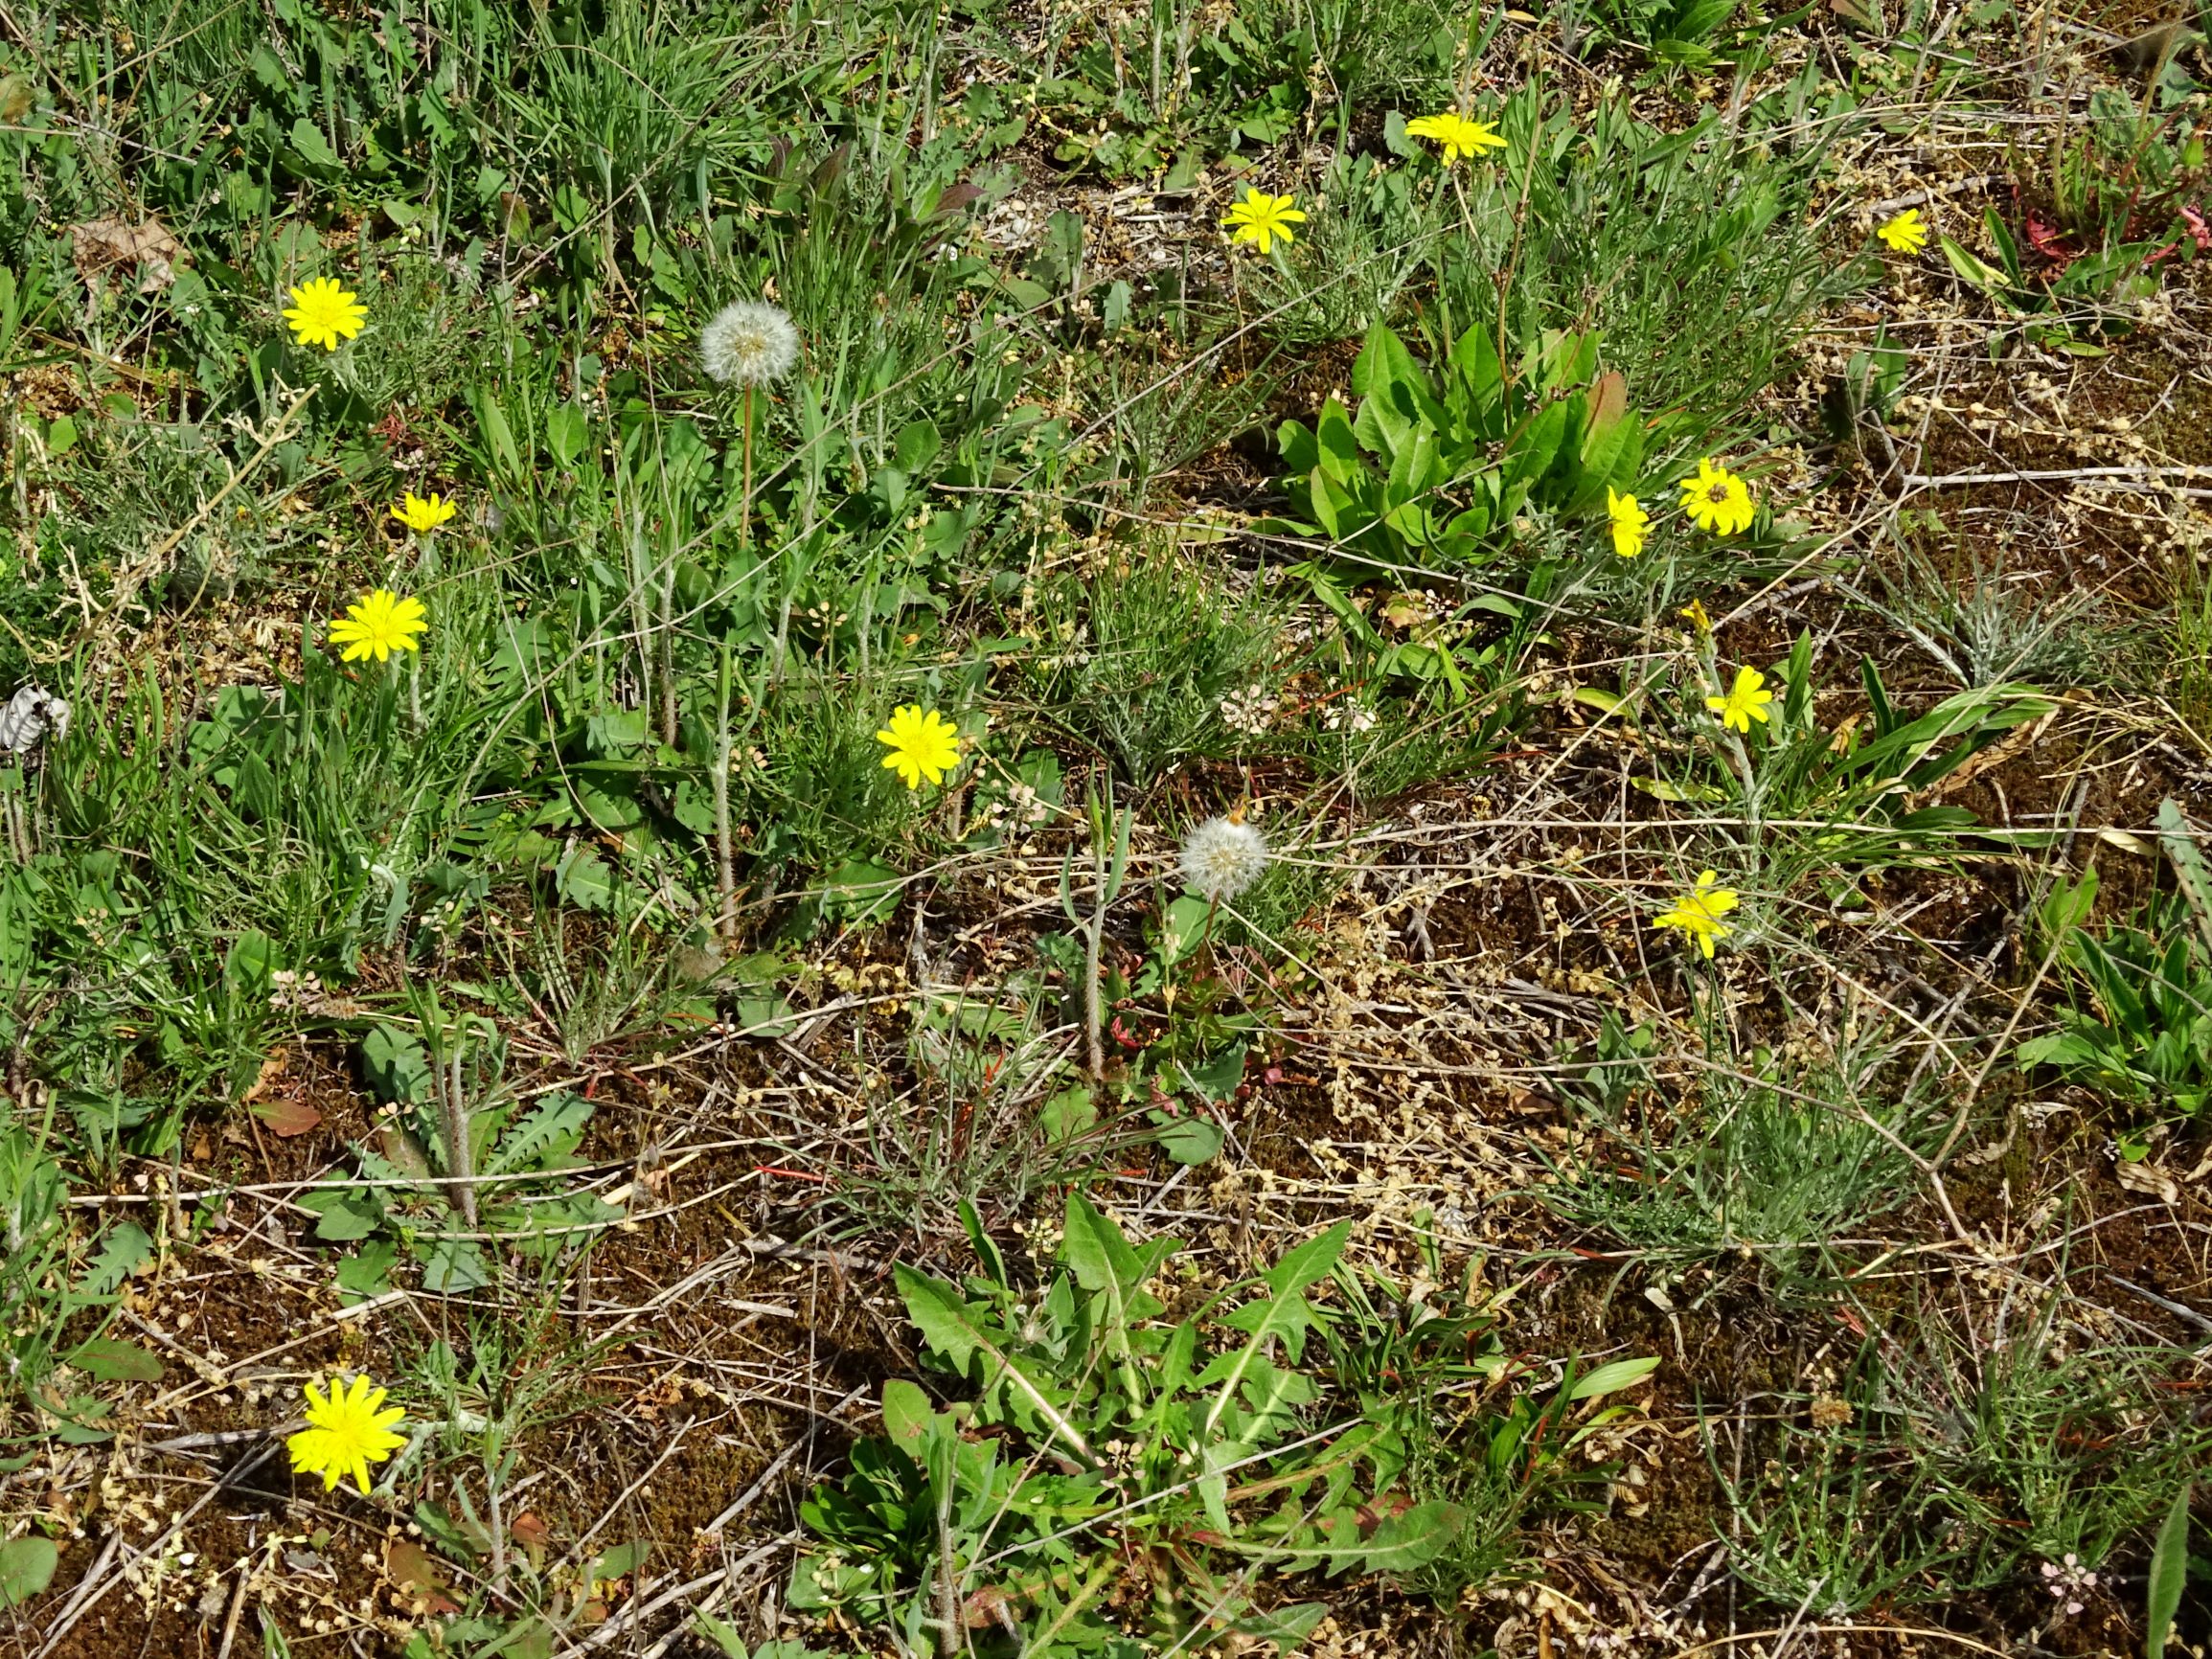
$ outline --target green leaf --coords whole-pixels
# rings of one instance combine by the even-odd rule
[[[2187,1544],[2193,1486],[2186,1483],[2177,1494],[2157,1532],[2148,1576],[2145,1659],[2162,1659],[2183,1591],[2187,1571]]]
[[[966,1375],[979,1357],[987,1362],[980,1381],[986,1392],[1007,1383],[1057,1436],[1092,1465],[1097,1461],[1085,1438],[981,1324],[954,1286],[901,1264],[894,1265],[895,1280],[913,1322],[922,1332],[926,1345]]]
[[[0,1607],[17,1606],[45,1590],[53,1579],[57,1563],[57,1548],[51,1539],[34,1534],[0,1545]]]
[[[424,1290],[437,1295],[459,1295],[482,1288],[491,1283],[491,1275],[474,1241],[464,1239],[439,1239],[422,1256],[423,1265],[422,1284]]]
[[[125,1221],[113,1226],[68,1300],[74,1307],[103,1303],[113,1297],[130,1272],[152,1255],[152,1240],[137,1224]]]
[[[1178,1062],[1178,1067],[1189,1083],[1210,1102],[1220,1102],[1230,1100],[1244,1079],[1248,1050],[1244,1043],[1237,1043],[1206,1062],[1196,1066]]]
[[[912,1456],[935,1425],[936,1417],[926,1394],[916,1384],[908,1380],[896,1378],[885,1381],[882,1396],[882,1414],[887,1439]]]
[[[1176,1163],[1190,1167],[1203,1165],[1218,1155],[1225,1140],[1224,1132],[1209,1119],[1191,1113],[1176,1115],[1161,1110],[1152,1110],[1147,1115],[1157,1129],[1154,1140],[1164,1153]]]
[[[159,1380],[165,1371],[159,1357],[139,1344],[112,1338],[93,1338],[80,1345],[68,1355],[68,1362],[103,1380],[150,1382]]]
[[[295,121],[288,134],[293,149],[311,170],[325,174],[337,172],[341,166],[340,158],[321,130],[304,117]]]
[[[899,873],[867,859],[848,859],[830,875],[821,893],[822,914],[859,927],[886,919],[896,908],[902,889]]]
[[[2162,801],[2155,820],[2160,844],[2176,873],[2183,896],[2206,943],[2212,945],[2212,872],[2199,844],[2199,834],[2189,823],[2177,801],[2170,797]]]
[[[739,1633],[723,1620],[702,1610],[694,1614],[693,1634],[713,1642],[728,1659],[750,1659],[749,1651]]]
[[[570,1092],[556,1092],[503,1134],[494,1153],[480,1172],[487,1174],[512,1174],[537,1168],[554,1169],[576,1148],[594,1111],[593,1102]]]
[[[362,1038],[361,1055],[365,1076],[373,1090],[385,1101],[402,1103],[417,1102],[428,1097],[431,1079],[427,1054],[419,1040],[409,1034],[380,1023],[373,1027]]]
[[[383,1222],[386,1211],[376,1189],[363,1188],[308,1193],[301,1198],[302,1207],[319,1215],[314,1237],[325,1241],[343,1242],[369,1238]]]
[[[1580,1379],[1570,1391],[1569,1399],[1577,1401],[1596,1398],[1632,1385],[1652,1374],[1661,1362],[1656,1355],[1618,1361],[1602,1366]]]
[[[349,1307],[384,1293],[391,1288],[390,1271],[398,1257],[398,1244],[388,1239],[366,1242],[361,1250],[337,1263],[334,1278],[341,1307]]]
[[[1236,1620],[1229,1628],[1235,1633],[1271,1645],[1279,1654],[1291,1652],[1301,1647],[1329,1611],[1327,1603],[1311,1602],[1284,1605],[1247,1614]]]
[[[1213,910],[1206,900],[1185,894],[1166,905],[1160,936],[1161,956],[1168,966],[1173,966],[1190,955],[1205,938],[1208,920]]]
[[[1353,1222],[1347,1218],[1288,1253],[1261,1279],[1272,1293],[1266,1301],[1247,1304],[1226,1316],[1224,1323],[1248,1334],[1250,1340],[1232,1355],[1220,1355],[1200,1376],[1201,1385],[1220,1384],[1202,1424],[1202,1434],[1210,1437],[1254,1365],[1263,1359],[1267,1346],[1279,1339],[1294,1359],[1313,1316],[1301,1291],[1331,1272],[1347,1242]]]
[[[636,1571],[650,1556],[650,1544],[645,1540],[631,1540],[615,1546],[607,1551],[592,1563],[586,1577],[596,1579],[611,1579],[626,1577]]]
[[[1098,1108],[1091,1086],[1079,1083],[1060,1091],[1045,1100],[1038,1108],[1038,1125],[1051,1145],[1063,1145],[1096,1126],[1099,1120]]]

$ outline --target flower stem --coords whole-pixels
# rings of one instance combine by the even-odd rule
[[[742,393],[741,440],[742,464],[740,527],[740,553],[749,550],[750,520],[752,510],[754,388],[747,384]]]
[[[721,644],[718,663],[717,739],[712,793],[717,848],[719,906],[717,930],[726,943],[734,938],[736,922],[736,889],[729,807],[729,775],[732,758],[732,741],[730,732],[730,706],[732,691],[732,655],[726,636]]]

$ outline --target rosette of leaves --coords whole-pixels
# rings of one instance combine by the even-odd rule
[[[1460,1516],[1449,1501],[1420,1502],[1395,1484],[1402,1466],[1357,1409],[1332,1432],[1319,1414],[1330,1359],[1311,1340],[1330,1316],[1309,1294],[1334,1270],[1351,1230],[1347,1221],[1295,1247],[1265,1272],[1226,1286],[1177,1320],[1148,1285],[1182,1247],[1166,1237],[1136,1245],[1079,1193],[1069,1196],[1057,1271],[1042,1291],[1021,1288],[969,1208],[963,1212],[983,1270],[959,1285],[901,1266],[897,1280],[929,1365],[954,1375],[974,1398],[936,1412],[919,1386],[894,1380],[884,1391],[885,1436],[855,1446],[849,1474],[817,1489],[800,1511],[810,1534],[794,1578],[789,1605],[892,1626],[919,1652],[946,1628],[978,1654],[1140,1653],[1139,1638],[1174,1645],[1202,1625],[1293,1648],[1326,1608],[1253,1593],[1256,1583],[1318,1568],[1329,1574],[1415,1571],[1451,1544]],[[1137,1595],[1121,1579],[1131,1569],[1146,1580]]]
[[[1492,561],[1532,511],[1557,521],[1603,513],[1608,487],[1631,494],[1644,456],[1645,424],[1630,411],[1624,377],[1598,370],[1600,342],[1596,334],[1547,331],[1510,375],[1488,330],[1477,325],[1462,335],[1434,379],[1392,330],[1379,324],[1370,330],[1351,375],[1357,411],[1331,397],[1312,427],[1286,420],[1277,438],[1290,473],[1282,481],[1292,516],[1262,521],[1255,529],[1330,539],[1344,557],[1386,566],[1464,569]]]

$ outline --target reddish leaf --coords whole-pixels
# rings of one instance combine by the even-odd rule
[[[526,1511],[514,1517],[511,1525],[511,1532],[517,1540],[530,1547],[542,1548],[549,1542],[550,1530],[546,1522],[533,1511]]]
[[[997,1624],[1013,1627],[1013,1617],[1010,1610],[1010,1599],[1006,1591],[998,1587],[987,1585],[978,1589],[965,1599],[962,1608],[962,1623],[969,1629],[983,1629]]]
[[[2031,212],[2024,216],[2023,227],[2026,238],[2037,253],[2056,265],[2062,270],[2081,255],[2081,250],[2071,244],[2059,229]]]
[[[458,1613],[461,1607],[446,1596],[435,1561],[419,1544],[402,1539],[391,1541],[387,1549],[386,1571],[393,1582],[407,1595],[423,1604],[424,1610],[435,1615]]]
[[[253,1108],[274,1134],[282,1138],[292,1138],[304,1134],[316,1127],[322,1121],[319,1112],[306,1101],[288,1097],[281,1097],[266,1101]]]

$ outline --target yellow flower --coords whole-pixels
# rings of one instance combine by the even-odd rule
[[[1307,215],[1295,208],[1293,194],[1275,195],[1247,188],[1243,197],[1231,209],[1221,225],[1232,232],[1232,242],[1252,244],[1263,257],[1270,252],[1274,239],[1280,239],[1287,246],[1295,240],[1288,226],[1305,221]]]
[[[1506,148],[1506,142],[1490,124],[1477,122],[1457,113],[1447,113],[1416,119],[1406,125],[1408,136],[1436,140],[1442,147],[1444,164],[1449,166],[1463,155],[1477,159],[1484,149]]]
[[[899,774],[910,790],[917,789],[924,777],[934,786],[959,761],[957,728],[935,711],[924,711],[918,704],[896,708],[886,728],[876,735],[891,751],[880,763]]]
[[[1773,700],[1773,693],[1764,689],[1766,676],[1750,667],[1739,667],[1733,687],[1725,696],[1710,695],[1705,700],[1708,709],[1719,715],[1724,726],[1747,735],[1753,720],[1766,724],[1770,718],[1767,707]]]
[[[1626,558],[1636,557],[1644,548],[1650,520],[1634,494],[1619,495],[1608,486],[1607,501],[1612,543],[1617,556]]]
[[[1655,919],[1654,927],[1677,927],[1695,939],[1704,957],[1710,961],[1715,953],[1715,942],[1731,931],[1719,918],[1736,907],[1739,898],[1735,890],[1716,887],[1717,873],[1709,868],[1699,875],[1695,889],[1676,900],[1675,906]]]
[[[357,1375],[350,1387],[332,1382],[327,1399],[312,1382],[305,1385],[307,1427],[285,1440],[294,1472],[321,1473],[329,1492],[344,1474],[352,1473],[364,1496],[369,1492],[368,1464],[384,1462],[406,1442],[391,1428],[406,1415],[401,1408],[382,1409],[387,1390],[372,1387],[366,1375]]]
[[[1690,622],[1700,635],[1709,636],[1713,630],[1713,625],[1700,601],[1694,600],[1676,614]]]
[[[1927,245],[1928,233],[1916,207],[1897,215],[1878,228],[1876,235],[1894,251],[1909,255],[1920,253]]]
[[[301,345],[317,344],[335,352],[342,338],[351,340],[362,330],[368,313],[366,307],[358,304],[355,294],[343,288],[335,279],[316,278],[288,291],[294,306],[282,313]]]
[[[360,602],[349,607],[345,617],[331,622],[328,631],[331,643],[346,646],[340,660],[350,662],[375,657],[378,662],[387,661],[395,650],[419,650],[416,636],[428,627],[423,604],[415,597],[401,598],[389,590],[379,589],[364,594]]]
[[[1756,511],[1747,487],[1741,478],[1707,458],[1700,459],[1697,477],[1681,481],[1681,508],[1699,528],[1718,535],[1732,535],[1750,526]]]
[[[390,510],[391,516],[417,533],[426,534],[452,518],[456,511],[456,504],[432,491],[425,500],[409,489],[404,492],[402,502]]]

